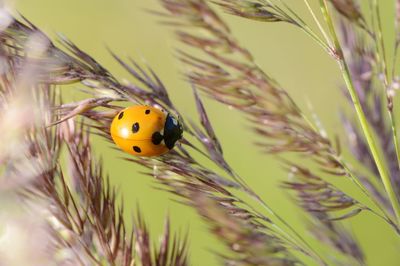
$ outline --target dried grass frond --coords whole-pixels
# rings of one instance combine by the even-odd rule
[[[0,142],[0,161],[6,169],[0,180],[0,190],[10,192],[27,205],[35,203],[46,216],[38,223],[46,230],[45,238],[53,243],[50,255],[62,253],[59,261],[67,265],[107,264],[114,265],[189,265],[187,236],[171,235],[168,218],[158,248],[152,245],[147,226],[139,211],[132,230],[127,230],[123,216],[123,206],[119,206],[117,194],[104,173],[101,160],[96,160],[91,150],[90,136],[96,134],[111,142],[109,128],[113,118],[121,109],[120,102],[147,104],[163,108],[178,115],[184,127],[185,137],[177,147],[165,155],[155,158],[129,157],[125,160],[145,166],[147,175],[156,178],[160,188],[177,196],[180,201],[196,210],[209,226],[211,232],[230,250],[218,256],[227,265],[302,265],[304,255],[318,264],[339,263],[344,265],[365,264],[365,256],[359,244],[343,222],[365,210],[381,218],[399,232],[398,226],[392,221],[393,211],[380,183],[370,177],[379,174],[375,165],[376,160],[368,151],[368,143],[350,118],[344,117],[344,124],[349,134],[350,147],[355,156],[369,171],[369,176],[351,169],[341,156],[339,145],[333,142],[308,119],[285,90],[256,64],[252,54],[235,39],[229,28],[205,0],[159,0],[166,12],[159,12],[176,30],[176,37],[190,48],[178,51],[178,58],[187,67],[186,78],[193,90],[199,122],[184,116],[170,99],[168,90],[156,73],[148,66],[140,65],[130,58],[126,60],[111,52],[114,58],[134,78],[133,82],[122,82],[92,57],[66,38],[61,36],[61,46],[56,45],[42,32],[27,20],[20,21],[10,18],[0,31],[0,51],[6,63],[0,78],[0,130],[12,126],[5,137],[7,141],[18,144],[17,153],[7,145]],[[322,256],[253,190],[225,159],[222,146],[214,130],[197,89],[216,100],[241,111],[252,125],[259,138],[256,142],[266,152],[275,155],[296,153],[314,163],[309,169],[292,161],[283,161],[291,172],[290,180],[283,183],[283,187],[292,191],[297,204],[307,213],[310,220],[310,230],[319,242],[334,250],[341,257]],[[389,166],[392,179],[396,185],[399,181],[396,149],[391,138],[395,132],[384,118],[382,103],[387,96],[389,116],[394,109],[385,62],[378,60],[380,51],[385,56],[384,44],[372,47],[378,51],[372,51],[355,32],[355,28],[376,42],[380,38],[367,25],[356,1],[348,0],[330,0],[332,5],[352,26],[343,28],[344,59],[335,42],[336,60],[345,60],[366,118],[374,129]],[[240,1],[216,0],[215,3],[231,14],[265,22],[285,22],[301,28],[332,54],[333,49],[328,39],[326,45],[284,1]],[[382,214],[333,185],[330,179],[333,175],[346,177],[357,184],[361,190],[377,204]],[[81,101],[65,103],[59,95],[58,87],[70,83],[81,82],[89,96]],[[385,94],[375,88],[380,71],[385,72]],[[59,163],[62,146],[67,150],[68,166],[66,171]],[[19,109],[31,96],[34,101],[33,113],[28,114],[26,108]],[[207,167],[199,161],[199,155],[206,158],[214,164]],[[14,125],[6,118],[19,118]],[[83,120],[76,123],[78,114]],[[394,194],[400,195],[397,186]]]
[[[129,65],[115,55],[114,56],[128,72],[134,76],[140,87],[136,84],[121,84],[104,68],[98,64],[95,60],[69,41],[64,38],[62,43],[68,48],[69,54],[62,51],[54,45],[50,45],[50,50],[39,60],[56,60],[62,71],[53,71],[50,79],[41,79],[46,83],[59,83],[80,81],[94,91],[99,96],[76,103],[62,104],[54,108],[63,117],[55,122],[65,126],[66,121],[79,114],[90,119],[90,126],[98,130],[99,134],[110,141],[109,128],[112,117],[121,107],[110,105],[110,100],[122,100],[157,105],[179,114],[169,99],[167,91],[159,78],[150,68],[144,69],[131,60]],[[254,197],[257,197],[234,172],[224,158],[221,146],[212,128],[200,99],[195,90],[195,98],[200,116],[201,128],[194,123],[188,123],[182,118],[186,131],[205,147],[205,153],[187,140],[183,140],[183,145],[166,155],[156,159],[158,162],[157,171],[170,172],[186,177],[186,182],[210,195],[223,191],[227,192],[226,188],[234,188],[242,190]],[[70,129],[62,135],[71,155],[72,174],[76,191],[83,197],[91,199],[86,204],[84,208],[90,215],[96,215],[96,219],[89,217],[78,217],[74,223],[81,231],[82,222],[93,220],[100,247],[106,259],[114,261],[119,257],[118,248],[110,248],[108,240],[109,232],[103,227],[97,227],[105,223],[115,228],[110,232],[118,232],[124,228],[123,223],[119,220],[122,215],[113,208],[109,209],[103,209],[107,204],[105,203],[98,205],[99,201],[107,201],[114,207],[115,193],[109,189],[102,199],[99,188],[103,186],[99,184],[101,169],[96,168],[83,168],[92,164],[99,165],[101,164],[89,161],[91,157],[87,157],[89,146],[88,133],[83,133],[82,129],[75,129],[73,125],[69,125]],[[203,166],[188,153],[187,148],[193,149],[208,157],[215,162],[216,166],[224,171],[232,181]],[[250,204],[244,210],[233,205],[232,209],[237,209],[236,214],[238,219],[245,221],[256,214],[249,210]],[[131,160],[153,169],[154,165],[154,160],[140,158]],[[143,260],[150,261],[145,241],[138,251]],[[24,30],[21,34],[35,30],[34,26],[20,26],[21,22],[14,23]],[[124,242],[115,235],[116,243],[125,243],[121,246],[131,249],[132,245]],[[181,185],[177,183],[167,183],[171,192]],[[257,213],[258,219],[268,223],[273,223],[266,217]],[[179,251],[177,261],[186,262],[185,256]],[[113,214],[117,217],[115,221],[103,220]],[[290,248],[298,250],[297,243],[290,243]],[[98,111],[94,109],[101,106],[109,111]],[[212,198],[218,205],[221,198]],[[271,238],[271,244],[280,238]],[[117,97],[107,96],[109,91]],[[191,199],[189,194],[183,193],[187,199]],[[285,248],[281,248],[281,252],[290,252]],[[15,43],[14,48],[22,45]],[[265,242],[265,247],[268,248],[269,244]],[[219,205],[221,209],[226,207]],[[285,243],[286,240],[278,240]],[[129,253],[124,250],[123,254]]]
[[[277,5],[271,2],[261,1],[250,1],[224,0],[214,1],[214,2],[219,5],[228,13],[238,16],[254,20],[265,22],[286,22],[296,24],[296,21],[286,12]]]
[[[238,109],[244,113],[254,126],[256,132],[262,137],[262,141],[257,142],[258,146],[265,147],[266,151],[273,154],[287,152],[292,152],[309,156],[324,172],[335,175],[351,177],[347,167],[343,164],[338,150],[325,135],[320,132],[309,122],[290,96],[270,77],[261,70],[254,62],[250,53],[237,43],[226,25],[209,6],[205,1],[161,1],[165,9],[169,11],[172,21],[178,18],[185,27],[177,27],[176,32],[178,39],[183,43],[204,53],[207,59],[193,56],[186,52],[182,52],[178,58],[190,69],[186,72],[188,80],[196,85],[215,100]],[[198,37],[193,34],[193,29],[200,29],[207,34],[202,37],[203,42],[192,42]],[[300,204],[307,204],[307,199],[300,197]],[[343,229],[344,233],[351,239],[351,234]],[[346,208],[345,204],[338,202],[339,206]],[[204,41],[206,37],[211,41]],[[307,184],[305,179],[305,186],[314,184]],[[191,31],[187,30],[189,24]],[[323,217],[313,216],[317,219]],[[359,255],[360,261],[363,255]],[[320,180],[326,184],[330,183]],[[357,215],[358,211],[352,213]],[[212,41],[212,45],[207,45]],[[321,220],[321,225],[325,222]],[[357,250],[361,250],[358,246]]]
[[[260,144],[267,151],[272,153],[291,152],[306,154],[314,156],[320,167],[327,171],[340,175],[346,175],[345,171],[338,160],[339,156],[330,141],[313,127],[286,91],[256,65],[252,58],[251,54],[234,39],[227,26],[204,1],[169,1],[161,1],[172,21],[177,19],[192,29],[200,29],[207,34],[201,39],[206,41],[192,41],[201,38],[182,27],[177,28],[176,33],[179,40],[193,48],[200,50],[205,54],[207,59],[197,57],[185,52],[179,53],[179,58],[189,69],[186,73],[187,79],[217,101],[241,110],[252,123],[256,132],[265,138]],[[209,45],[210,41],[214,45]]]
[[[378,138],[380,147],[384,152],[385,159],[388,163],[390,176],[394,183],[395,192],[400,195],[399,186],[400,171],[397,162],[397,157],[395,147],[393,142],[391,125],[387,118],[384,103],[386,98],[386,94],[379,86],[379,78],[376,59],[372,49],[367,41],[351,26],[345,26],[342,22],[341,26],[342,40],[345,54],[354,82],[355,88],[359,96],[360,102],[368,120]],[[351,151],[357,160],[368,169],[370,174],[378,179],[379,174],[367,144],[365,138],[361,133],[359,128],[352,118],[342,115]],[[389,213],[393,213],[393,209],[388,202],[387,196],[382,192],[383,188],[382,183],[377,179],[379,186],[374,185],[374,183],[363,178],[366,187],[371,188],[371,194],[386,208]]]
[[[359,245],[350,233],[340,224],[335,221],[347,219],[359,213],[363,210],[369,209],[368,207],[358,202],[341,191],[336,187],[313,174],[306,168],[296,165],[290,165],[290,180],[283,183],[283,187],[293,190],[296,194],[296,200],[305,211],[310,214],[311,222],[310,231],[321,241],[329,245],[333,248],[347,256],[348,264],[354,259],[361,264],[365,264],[365,257]]]
[[[4,68],[1,77],[0,95],[2,116],[0,126],[6,133],[1,145],[0,159],[2,171],[0,177],[0,187],[3,199],[17,205],[17,209],[22,209],[27,213],[15,215],[8,209],[1,216],[10,215],[10,219],[0,221],[3,228],[12,229],[11,237],[23,236],[27,243],[18,242],[11,246],[2,246],[1,261],[13,265],[26,265],[32,263],[44,264],[55,263],[62,265],[188,265],[187,240],[177,235],[171,237],[168,222],[162,237],[162,241],[156,249],[152,244],[142,242],[142,238],[151,239],[145,224],[138,213],[140,223],[132,230],[126,229],[123,217],[123,208],[117,205],[117,194],[104,175],[101,160],[96,160],[92,154],[88,128],[82,123],[75,123],[70,112],[60,125],[48,127],[63,115],[55,113],[55,106],[60,105],[62,109],[75,111],[77,106],[88,106],[73,115],[84,112],[98,105],[106,105],[111,101],[99,99],[64,106],[58,99],[59,92],[54,85],[77,80],[77,76],[71,77],[72,68],[64,66],[60,68],[60,61],[75,65],[75,70],[89,68],[81,66],[52,44],[47,37],[30,24],[26,25],[15,20],[9,22],[9,27],[0,33],[0,49],[4,58]],[[68,149],[68,172],[60,164],[63,145]],[[139,249],[146,250],[151,254],[151,260],[140,255]],[[33,237],[37,237],[34,242],[26,232],[26,228],[31,228]],[[12,248],[27,256],[13,256]],[[40,240],[45,251],[33,244]],[[97,71],[101,70],[92,63],[91,67]],[[15,222],[14,228],[10,227]]]

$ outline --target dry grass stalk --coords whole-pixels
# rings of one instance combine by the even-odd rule
[[[2,227],[9,231],[12,237],[23,236],[28,243],[17,242],[10,246],[2,245],[1,261],[9,265],[54,265],[151,265],[188,265],[186,240],[177,235],[171,238],[168,220],[159,247],[154,248],[144,221],[138,212],[136,224],[132,230],[126,228],[123,216],[123,209],[118,207],[116,192],[109,184],[103,173],[101,160],[95,160],[91,150],[88,127],[69,119],[55,127],[49,127],[59,116],[54,114],[54,106],[61,103],[56,100],[58,92],[53,85],[77,80],[77,76],[60,79],[59,73],[66,70],[59,63],[60,58],[73,60],[54,48],[53,44],[40,32],[30,24],[26,25],[11,19],[8,28],[0,33],[3,70],[1,77],[0,95],[3,118],[0,126],[7,134],[1,149],[1,166],[5,168],[2,173],[0,185],[3,199],[21,205],[16,208],[26,211],[24,215],[8,210],[1,215],[13,215],[8,219],[1,219]],[[68,172],[61,166],[61,148],[66,146],[68,157]],[[25,226],[39,232],[30,236],[25,230]],[[38,241],[43,242],[43,249],[30,244]],[[13,256],[12,248],[27,256]],[[96,100],[91,105],[105,104],[109,102]],[[79,113],[91,108],[83,108]],[[37,237],[34,242],[30,237]]]

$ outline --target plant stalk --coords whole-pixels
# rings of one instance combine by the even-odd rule
[[[353,84],[348,67],[344,60],[345,59],[339,59],[339,63],[341,70],[342,74],[351,97],[357,116],[371,152],[377,167],[386,191],[388,195],[395,213],[397,220],[398,224],[400,224],[400,205],[397,198],[391,182],[390,177],[379,153],[376,141],[373,135],[370,127],[366,118],[364,111],[363,111]]]
[[[361,105],[352,80],[349,68],[344,58],[343,53],[333,23],[331,16],[330,16],[326,0],[320,0],[320,4],[323,15],[332,36],[336,52],[336,58],[341,70],[342,75],[351,98],[359,121],[363,132],[367,141],[370,150],[378,170],[385,189],[393,208],[399,226],[400,223],[400,205],[392,185],[390,177],[379,153],[378,146],[374,137],[371,129]]]
[[[387,109],[389,115],[391,126],[393,138],[393,144],[395,148],[396,156],[397,160],[397,164],[400,170],[400,150],[398,141],[397,136],[397,131],[396,124],[394,119],[393,104],[393,96],[389,94],[390,87],[389,82],[389,73],[387,63],[385,44],[383,39],[383,35],[382,24],[378,2],[375,0],[372,3],[371,9],[375,9],[378,32],[377,37],[378,41],[375,36],[375,41],[377,44],[377,48],[378,62],[380,62],[381,67],[384,74],[384,85],[387,95],[387,100],[388,104]],[[394,54],[394,61],[397,53],[398,45],[396,39]],[[382,57],[382,61],[380,60],[379,51],[379,46],[381,51]],[[393,74],[394,76],[395,60],[393,66]]]

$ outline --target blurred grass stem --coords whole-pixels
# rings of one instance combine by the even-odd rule
[[[393,96],[389,95],[391,92],[387,90],[393,90],[389,86],[389,73],[388,68],[386,62],[387,62],[385,44],[384,45],[382,25],[379,6],[376,0],[373,0],[373,6],[376,14],[378,29],[378,37],[380,46],[383,60],[382,65],[384,76],[384,83],[387,94],[388,106],[388,112],[390,120],[393,137],[393,143],[395,148],[398,166],[400,170],[400,152],[398,140],[397,135],[397,130],[393,112]],[[394,58],[396,58],[397,48],[397,40],[395,44]],[[391,67],[395,68],[395,64]],[[378,52],[377,54],[379,54],[379,50]]]
[[[323,15],[332,36],[335,47],[338,62],[347,88],[352,100],[359,121],[376,165],[377,167],[382,181],[389,198],[397,219],[397,225],[400,225],[400,205],[391,182],[390,177],[379,153],[378,146],[361,105],[352,80],[349,68],[343,56],[343,53],[335,29],[331,16],[328,9],[327,0],[320,0],[320,4]]]
[[[377,46],[377,54],[379,57],[379,46],[381,51],[382,56],[382,60],[380,65],[382,66],[382,71],[384,74],[384,81],[385,89],[387,93],[388,108],[388,113],[390,120],[393,137],[393,143],[395,148],[398,166],[400,170],[400,151],[397,134],[397,130],[393,110],[393,96],[390,95],[391,88],[389,88],[389,71],[387,65],[387,61],[385,45],[383,38],[383,32],[379,6],[377,0],[373,0],[371,4],[371,9],[375,10],[376,18],[376,23],[378,28],[377,35],[378,41],[375,36],[375,41],[378,45]],[[398,46],[397,39],[395,45],[394,58],[396,58]],[[393,66],[393,74],[394,76],[395,66],[395,62]]]

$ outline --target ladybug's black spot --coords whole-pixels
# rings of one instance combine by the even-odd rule
[[[141,151],[140,147],[136,146],[133,146],[133,150],[138,153],[141,153]]]
[[[119,120],[122,119],[122,118],[124,114],[124,112],[120,112],[120,115],[119,113],[118,118]]]
[[[137,133],[139,131],[140,127],[138,122],[137,122],[135,123],[134,123],[132,127],[132,131],[133,133]]]
[[[152,136],[152,143],[155,145],[159,145],[163,139],[163,136],[159,133],[161,132],[154,132]]]
[[[150,110],[148,108],[146,111],[145,109],[145,114],[150,114]]]

